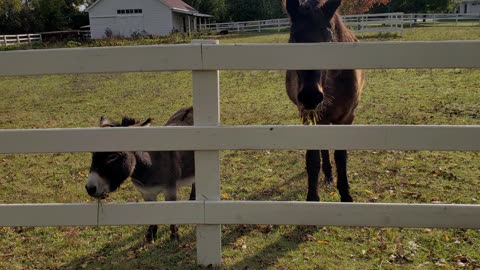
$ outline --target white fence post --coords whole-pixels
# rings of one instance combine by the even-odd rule
[[[211,71],[193,71],[193,89],[194,123],[195,126],[219,126],[220,122],[219,99],[219,70],[213,70]],[[219,151],[195,151],[195,169],[196,201],[220,201],[220,156]],[[197,258],[198,264],[205,266],[221,266],[221,225],[198,225],[197,230]],[[218,40],[195,40],[193,44],[219,44]]]
[[[22,43],[20,41],[20,39],[19,35],[16,35],[16,39],[17,43],[18,44]]]

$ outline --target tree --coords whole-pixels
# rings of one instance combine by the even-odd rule
[[[231,21],[244,21],[255,20],[274,19],[279,18],[285,16],[282,9],[282,2],[279,0],[228,0],[227,3],[228,19]]]
[[[225,0],[185,0],[186,3],[190,5],[197,10],[202,13],[213,15],[215,20],[218,21],[222,21],[225,19],[226,13],[226,9]]]
[[[22,0],[0,0],[0,33],[13,34],[21,28],[21,22],[20,13],[22,9]]]
[[[362,14],[366,13],[375,6],[386,5],[391,1],[389,0],[344,0],[341,7],[342,14]],[[408,0],[407,1],[412,2],[416,2],[419,0],[412,1]]]

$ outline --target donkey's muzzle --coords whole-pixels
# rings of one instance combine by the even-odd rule
[[[317,90],[309,90],[303,89],[298,95],[298,101],[303,105],[304,109],[309,110],[315,110],[323,100],[324,98],[323,93],[322,93]]]
[[[91,197],[95,197],[96,195],[97,190],[96,186],[92,186],[86,185],[85,187],[87,192]]]

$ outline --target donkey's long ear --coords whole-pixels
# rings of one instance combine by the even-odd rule
[[[283,0],[286,1],[286,9],[289,15],[292,17],[296,16],[298,12],[300,5],[299,0]]]
[[[111,127],[115,126],[115,123],[109,119],[105,116],[101,116],[99,123],[99,126],[102,127]]]
[[[139,125],[140,126],[145,127],[149,127],[151,125],[152,121],[151,117],[150,119],[149,117],[145,122]]]
[[[342,2],[342,0],[328,0],[322,7],[322,11],[327,18],[332,18],[337,10],[340,6]]]

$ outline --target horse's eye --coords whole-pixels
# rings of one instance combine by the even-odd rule
[[[107,163],[111,163],[116,161],[120,156],[121,155],[116,154],[112,154],[108,156],[106,160]]]

